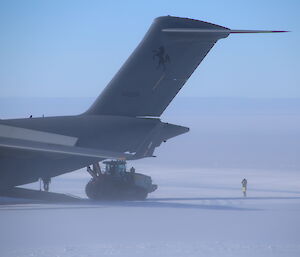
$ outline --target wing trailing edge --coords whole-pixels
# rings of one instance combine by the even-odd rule
[[[86,157],[104,159],[127,159],[132,158],[133,154],[125,153],[121,153],[110,151],[98,149],[87,148],[75,146],[70,146],[62,145],[37,142],[26,140],[15,139],[7,138],[0,137],[0,147],[4,148],[8,148],[18,150],[34,151],[36,152],[57,154],[73,156],[82,157]]]

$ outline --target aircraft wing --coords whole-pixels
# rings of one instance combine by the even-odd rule
[[[109,159],[107,158],[118,159],[128,159],[134,156],[131,154],[114,152],[110,151],[95,149],[73,146],[55,144],[45,143],[19,139],[9,138],[0,137],[0,147],[3,148],[19,150],[24,150],[32,152],[37,152],[57,154],[64,155],[82,157],[102,158]]]

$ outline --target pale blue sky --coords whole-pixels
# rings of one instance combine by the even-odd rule
[[[294,0],[279,1],[275,0],[269,1],[258,0],[246,1],[199,1],[140,1],[35,1],[0,0],[0,97],[94,97],[98,95],[120,67],[139,42],[155,17],[163,15],[170,15],[194,18],[218,24],[234,29],[264,29],[291,30],[293,33],[256,35],[232,35],[228,38],[219,42],[196,71],[180,93],[181,96],[246,97],[300,97],[300,67],[299,63],[300,25],[300,1]]]

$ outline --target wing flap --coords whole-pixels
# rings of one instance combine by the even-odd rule
[[[96,149],[86,148],[74,146],[67,146],[63,145],[51,144],[42,143],[26,140],[15,139],[7,138],[0,137],[0,147],[20,150],[35,151],[35,152],[50,153],[65,155],[74,156],[87,157],[98,158],[102,158],[125,159],[130,158],[134,155],[126,153],[121,153],[109,151]]]

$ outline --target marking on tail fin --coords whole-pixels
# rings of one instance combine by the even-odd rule
[[[158,68],[159,70],[162,66],[163,71],[167,70],[166,69],[166,63],[171,62],[170,57],[166,52],[164,46],[161,46],[157,49],[152,51],[153,53],[153,60],[159,59],[158,60],[157,70]]]

